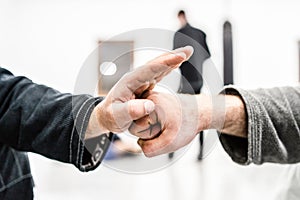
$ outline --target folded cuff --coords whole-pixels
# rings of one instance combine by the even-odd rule
[[[246,111],[246,115],[248,123],[247,122],[248,128],[248,137],[246,138],[237,137],[229,135],[223,134],[220,135],[220,141],[223,147],[232,159],[235,162],[240,164],[247,165],[251,163],[260,164],[262,163],[261,158],[261,132],[262,134],[261,128],[262,128],[260,119],[259,115],[262,113],[261,108],[259,102],[250,92],[231,86],[227,86],[221,93],[229,95],[236,95],[240,97],[244,103]]]
[[[102,134],[99,136],[91,139],[85,140],[85,134],[89,121],[90,116],[92,112],[96,105],[100,103],[104,99],[101,97],[97,98],[93,98],[87,99],[79,109],[75,117],[74,122],[74,128],[71,136],[70,145],[69,162],[74,164],[79,170],[84,172],[92,170],[98,167],[102,161],[109,147],[112,135],[113,134]]]

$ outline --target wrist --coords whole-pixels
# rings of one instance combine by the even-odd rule
[[[211,99],[209,96],[202,94],[198,94],[200,95],[196,95],[197,103],[197,109],[196,109],[198,113],[197,118],[198,122],[198,132],[209,129],[213,128],[214,126],[212,114],[213,107]]]
[[[247,137],[247,120],[245,107],[244,103],[240,97],[235,95],[225,95],[225,109],[226,113],[223,127],[217,130],[221,131],[220,132],[240,137]]]
[[[107,133],[110,131],[101,123],[102,121],[100,118],[102,115],[103,117],[102,113],[103,101],[97,105],[92,112],[90,117],[88,126],[86,131],[85,138],[86,139],[87,139],[91,138],[96,137],[102,134]]]
[[[185,94],[178,94],[179,99],[181,106],[181,118],[182,128],[187,129],[188,129],[190,134],[194,134],[195,137],[200,131],[199,130],[199,129],[201,122],[200,118],[200,113],[198,107],[199,104],[197,95]]]

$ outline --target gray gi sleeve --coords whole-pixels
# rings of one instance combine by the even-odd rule
[[[229,86],[224,90],[226,94],[230,94],[239,95],[242,99],[245,105],[246,109],[248,124],[248,139],[240,138],[224,134],[220,134],[220,141],[225,150],[236,163],[243,164],[248,164],[252,163],[257,164],[261,164],[267,162],[287,164],[285,163],[295,163],[300,162],[300,133],[299,129],[300,121],[300,87],[286,87],[267,89],[260,89],[248,91]]]

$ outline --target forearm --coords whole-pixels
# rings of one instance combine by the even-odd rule
[[[222,126],[217,128],[218,131],[224,134],[232,135],[234,136],[247,138],[247,120],[245,106],[242,100],[239,96],[229,95],[225,95],[225,111],[224,124],[222,128]]]
[[[247,138],[245,139],[224,134],[220,134],[220,139],[223,146],[232,159],[239,163],[248,164],[252,162],[256,164],[260,164],[265,162],[288,163],[300,162],[300,133],[299,129],[300,119],[300,100],[300,87],[288,87],[265,89],[260,89],[249,91],[231,87],[229,87],[224,89],[226,94],[233,95],[241,99],[245,106]]]
[[[199,132],[203,130],[210,129],[215,129],[225,134],[241,137],[247,137],[247,123],[246,112],[244,104],[242,100],[239,96],[231,95],[220,95],[212,97],[202,94],[197,95],[198,109],[198,122],[199,120],[198,129]]]

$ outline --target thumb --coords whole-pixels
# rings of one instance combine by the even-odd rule
[[[151,100],[139,99],[133,99],[135,100],[130,100],[124,104],[126,105],[127,112],[130,116],[132,120],[136,120],[141,118],[145,116],[150,114],[155,109],[155,105]]]

